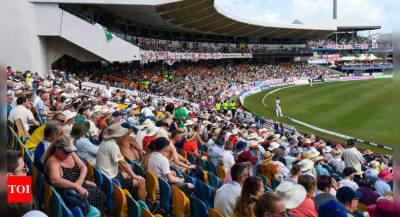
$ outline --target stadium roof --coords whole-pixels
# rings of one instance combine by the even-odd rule
[[[361,31],[372,30],[376,30],[381,28],[381,26],[338,26],[337,29],[337,31],[346,31],[344,32],[351,31]]]
[[[273,38],[312,39],[324,38],[330,35],[338,29],[337,25],[331,24],[318,25],[294,24],[281,24],[262,22],[241,18],[223,11],[213,0],[115,0],[30,0],[33,2],[51,2],[56,3],[89,4],[94,5],[112,14],[132,20],[132,22],[161,28],[171,30],[207,34],[226,35],[230,36],[260,38],[262,37]]]

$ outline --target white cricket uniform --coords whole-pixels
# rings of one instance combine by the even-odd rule
[[[278,100],[277,98],[275,104],[277,105],[275,106],[276,114],[277,117],[282,117],[283,116],[282,113],[280,102],[279,98]]]

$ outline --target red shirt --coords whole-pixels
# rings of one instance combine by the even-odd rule
[[[183,150],[188,153],[192,153],[198,150],[198,145],[196,141],[192,140],[186,140],[183,146]]]
[[[144,137],[142,142],[143,146],[143,150],[146,150],[149,143],[156,139],[157,135],[156,133],[154,136],[146,136]]]

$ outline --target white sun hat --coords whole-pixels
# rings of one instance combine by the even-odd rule
[[[307,192],[306,192],[305,188],[301,185],[292,183],[292,182],[287,181],[283,181],[277,186],[276,190],[276,194],[280,196],[285,204],[287,209],[293,209],[297,207],[305,200]]]
[[[280,146],[280,144],[276,142],[272,142],[268,148],[269,151],[271,151],[276,148],[279,148]]]

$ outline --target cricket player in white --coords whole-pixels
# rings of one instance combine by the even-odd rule
[[[276,116],[278,117],[282,117],[283,116],[282,113],[280,101],[279,97],[277,97],[275,103]]]

